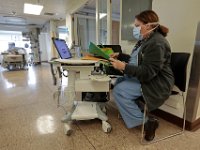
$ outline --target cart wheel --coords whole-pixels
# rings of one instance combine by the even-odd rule
[[[72,134],[73,130],[72,130],[70,125],[66,123],[64,123],[64,133],[68,136],[70,136]]]
[[[102,110],[106,115],[107,111],[105,106],[104,105],[102,108]]]
[[[106,121],[102,121],[102,128],[105,133],[110,133],[112,129],[111,125],[107,122]]]

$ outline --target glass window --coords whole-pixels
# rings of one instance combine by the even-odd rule
[[[99,13],[98,11],[99,17],[99,43],[97,44],[107,44],[107,0],[98,0],[99,4],[98,3],[99,9]]]

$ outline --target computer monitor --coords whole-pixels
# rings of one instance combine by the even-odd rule
[[[65,40],[60,39],[56,38],[52,38],[52,39],[57,51],[58,51],[59,55],[61,59],[68,59],[72,57],[72,56],[66,43]]]

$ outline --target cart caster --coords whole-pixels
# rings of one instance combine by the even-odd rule
[[[102,128],[105,133],[107,133],[111,132],[112,128],[110,124],[108,122],[104,121],[102,121]]]
[[[102,108],[102,110],[106,115],[107,111],[105,106],[104,105]]]
[[[70,136],[72,134],[73,130],[72,130],[70,125],[66,123],[64,125],[64,133],[68,136]]]

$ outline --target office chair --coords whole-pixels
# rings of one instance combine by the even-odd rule
[[[171,64],[172,70],[174,74],[175,81],[175,85],[180,91],[178,92],[173,90],[171,95],[177,95],[180,93],[181,97],[182,95],[183,105],[183,123],[182,130],[166,136],[161,138],[150,141],[148,141],[144,140],[144,133],[146,118],[149,113],[148,110],[147,106],[144,102],[144,97],[140,98],[139,102],[137,102],[138,105],[141,110],[144,111],[143,121],[141,134],[141,143],[144,144],[149,144],[164,140],[175,136],[183,133],[185,129],[186,113],[186,104],[184,96],[184,93],[186,89],[186,82],[187,66],[190,54],[188,53],[172,53],[171,58]],[[143,103],[143,109],[141,105],[141,104]]]

